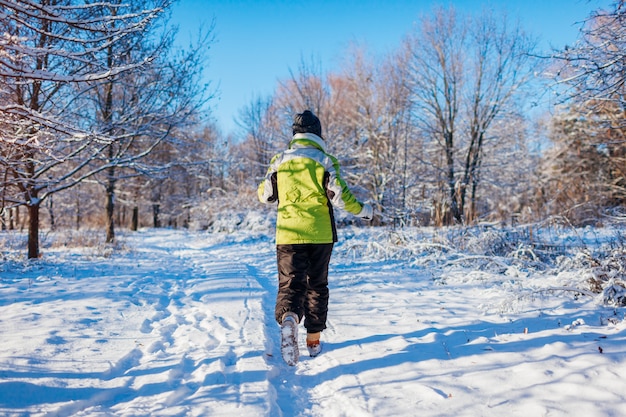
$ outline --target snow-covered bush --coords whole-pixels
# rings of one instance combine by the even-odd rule
[[[214,217],[206,229],[210,232],[219,233],[232,233],[237,231],[264,232],[273,235],[273,227],[275,223],[275,213],[268,210],[248,211],[240,210],[242,211],[233,211],[222,213],[218,216]]]
[[[474,275],[464,273],[458,275],[460,280],[484,280],[487,275],[497,282],[508,280],[522,286],[528,277],[545,278],[546,285],[545,289],[529,288],[529,292],[549,290],[553,291],[561,287],[574,296],[604,294],[600,302],[610,305],[626,305],[626,246],[619,229],[603,229],[593,228],[577,229],[560,226],[540,227],[535,225],[513,228],[488,227],[416,228],[390,229],[386,228],[367,229],[356,227],[342,228],[338,256],[349,256],[352,260],[366,259],[373,261],[391,260],[406,261],[413,267],[427,269],[438,275],[449,277],[451,271],[457,269],[465,271],[470,270]],[[452,283],[451,279],[447,278],[437,283]]]
[[[618,307],[622,307],[626,306],[626,290],[625,285],[623,280],[618,282],[614,279],[610,279],[606,285],[602,293],[602,300],[604,304]]]

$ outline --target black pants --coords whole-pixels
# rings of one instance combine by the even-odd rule
[[[277,259],[279,278],[279,282],[275,310],[276,321],[280,324],[284,313],[291,312],[297,314],[301,321],[304,316],[304,325],[308,333],[314,333],[324,330],[326,326],[329,293],[328,286],[328,267],[333,247],[333,243],[328,244],[311,244],[277,245]]]

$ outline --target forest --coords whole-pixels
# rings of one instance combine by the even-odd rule
[[[393,52],[383,57],[369,55],[366,47],[355,45],[346,50],[341,70],[323,73],[319,61],[302,59],[287,79],[279,80],[272,95],[251,100],[238,114],[239,132],[225,136],[212,120],[209,108],[215,97],[213,87],[202,80],[211,59],[208,47],[216,38],[209,26],[185,49],[176,44],[177,28],[168,22],[174,0],[154,0],[87,2],[72,0],[0,0],[0,219],[2,230],[28,230],[28,258],[40,255],[40,233],[47,229],[100,229],[108,242],[115,242],[115,228],[166,227],[201,230],[217,226],[221,218],[236,216],[251,209],[261,210],[255,191],[273,154],[282,149],[290,138],[292,115],[308,108],[320,117],[329,151],[342,161],[342,173],[360,200],[372,202],[377,214],[372,226],[438,226],[490,224],[503,225],[556,222],[573,226],[599,225],[626,221],[626,6],[624,0],[616,1],[611,9],[591,11],[576,42],[559,50],[539,51],[535,37],[496,9],[466,15],[451,7],[438,7],[422,17]]]

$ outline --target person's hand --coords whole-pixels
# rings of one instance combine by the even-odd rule
[[[358,215],[360,218],[367,221],[371,221],[373,218],[373,210],[372,206],[368,203],[364,203],[362,209]]]

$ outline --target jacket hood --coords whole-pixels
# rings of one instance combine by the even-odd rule
[[[315,147],[319,149],[324,152],[326,152],[325,144],[324,140],[320,137],[312,133],[295,133],[289,145],[290,149],[296,148],[311,147]]]

